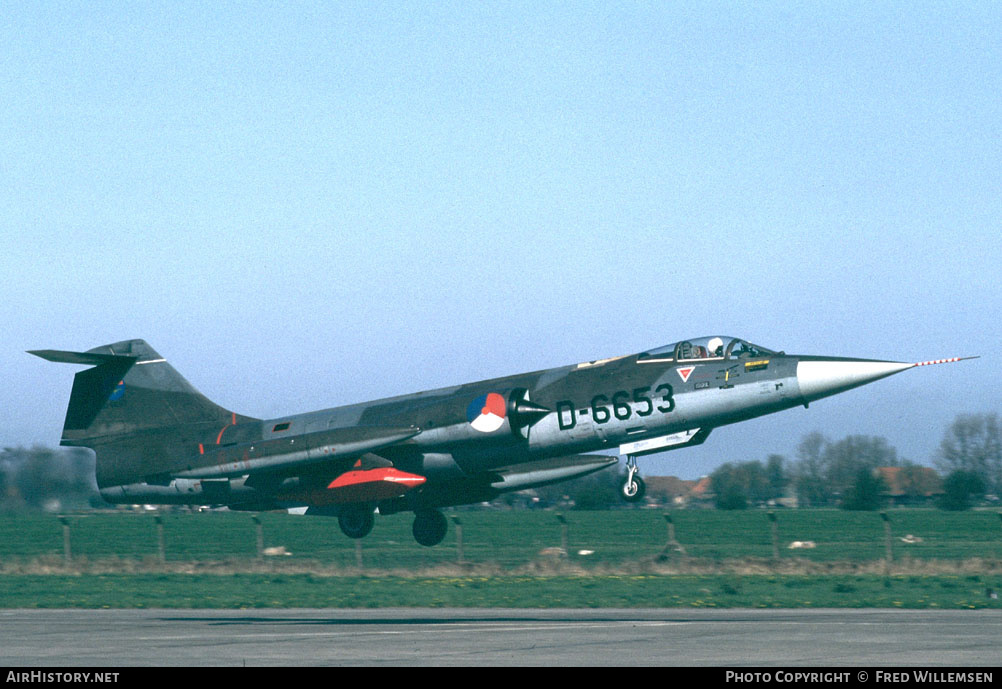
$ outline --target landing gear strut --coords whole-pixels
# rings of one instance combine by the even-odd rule
[[[433,546],[439,544],[444,538],[447,532],[448,525],[445,517],[440,511],[433,509],[416,511],[412,529],[413,536],[418,543],[424,546]]]
[[[359,539],[364,537],[370,533],[374,525],[374,511],[371,507],[365,506],[353,506],[342,509],[338,517],[339,525],[344,534],[351,538]]]
[[[628,502],[638,502],[642,500],[646,492],[646,486],[639,474],[635,455],[627,455],[627,476],[621,486],[621,496]]]

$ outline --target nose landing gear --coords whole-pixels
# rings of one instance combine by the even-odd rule
[[[628,502],[638,502],[642,500],[646,492],[646,486],[639,474],[639,469],[636,459],[636,455],[627,455],[627,475],[621,486],[620,493],[624,500]]]

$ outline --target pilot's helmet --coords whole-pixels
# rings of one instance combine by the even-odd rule
[[[723,348],[724,344],[722,339],[718,337],[713,337],[708,343],[708,347],[709,356],[714,357],[719,356],[723,356],[724,352]]]

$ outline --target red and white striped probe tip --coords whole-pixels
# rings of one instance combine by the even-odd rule
[[[970,356],[966,357],[957,357],[933,360],[914,363],[913,366],[924,366],[956,362],[966,360],[979,358],[979,356]]]

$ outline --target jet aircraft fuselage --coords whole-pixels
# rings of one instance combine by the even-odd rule
[[[76,376],[61,443],[91,447],[97,454],[97,480],[104,499],[114,503],[214,504],[249,510],[307,507],[306,513],[338,516],[342,531],[353,537],[365,536],[373,526],[373,512],[415,511],[414,536],[425,545],[442,540],[448,527],[438,508],[492,499],[498,494],[582,476],[615,464],[617,458],[593,453],[614,449],[628,458],[622,497],[633,501],[644,497],[643,481],[637,474],[636,457],[702,443],[713,428],[802,405],[918,365],[885,361],[786,355],[731,337],[704,337],[643,352],[347,406],[265,420],[237,414],[208,401],[143,340],[124,341],[82,352],[43,350],[31,352],[52,361],[93,365]]]

